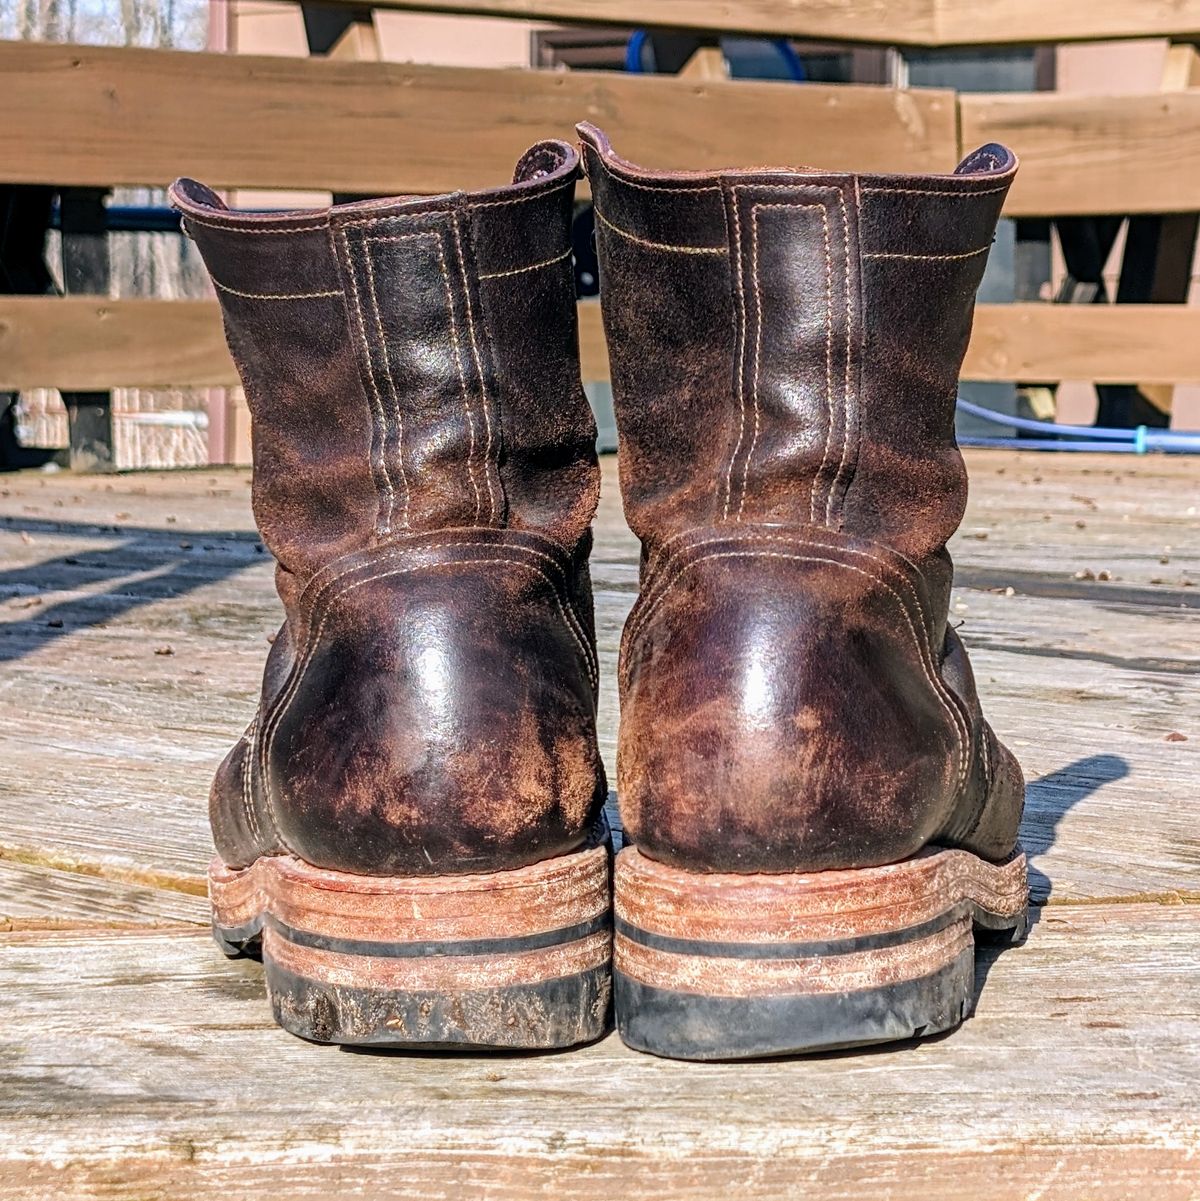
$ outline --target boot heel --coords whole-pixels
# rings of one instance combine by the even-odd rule
[[[965,851],[931,848],[906,861],[882,867],[792,875],[693,873],[659,864],[630,847],[618,856],[615,874],[615,1006],[619,1033],[630,1047],[673,1058],[705,1060],[777,1055],[891,1041],[935,1033],[957,1026],[969,1012],[974,990],[974,927],[1019,938],[1025,928],[1028,900],[1025,857],[1020,851],[998,866]]]
[[[245,870],[231,870],[216,859],[208,871],[215,939],[228,955],[253,950],[260,939],[268,990],[277,1022],[293,1034],[321,1043],[415,1047],[557,1048],[593,1040],[607,1030],[610,992],[611,928],[608,847],[601,845],[516,870],[462,876],[374,877],[320,869],[291,856],[261,857]]]

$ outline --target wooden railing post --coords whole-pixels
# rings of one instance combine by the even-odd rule
[[[64,288],[67,294],[107,295],[110,281],[110,267],[105,206],[106,189],[97,188],[71,188],[60,191],[60,208]],[[72,469],[93,472],[107,472],[115,468],[111,393],[106,391],[62,393],[68,417],[69,439],[69,464]]]

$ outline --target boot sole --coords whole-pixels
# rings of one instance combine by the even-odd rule
[[[266,856],[237,871],[214,859],[208,873],[215,941],[228,956],[261,953],[275,1021],[287,1031],[314,1042],[406,1048],[556,1049],[596,1039],[608,1030],[611,986],[611,920],[609,848],[601,845],[511,871],[458,876],[370,877],[316,868],[293,856]]]
[[[827,1050],[927,1036],[956,1027],[970,1012],[974,994],[975,930],[1002,941],[1023,938],[1029,913],[1026,861],[1019,849],[1006,862],[994,865],[966,851],[932,848],[911,859],[884,867],[792,875],[693,873],[665,866],[628,847],[617,858],[615,877],[615,1005],[618,1030],[628,1046],[665,1057],[698,1060],[741,1059]]]

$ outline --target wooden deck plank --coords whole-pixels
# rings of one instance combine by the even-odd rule
[[[376,194],[433,193],[501,185],[529,146],[548,137],[574,138],[575,122],[594,118],[623,133],[622,152],[668,168],[710,163],[774,161],[783,145],[791,161],[819,161],[834,169],[949,171],[957,151],[957,109],[952,91],[813,84],[800,88],[772,82],[678,80],[613,72],[502,70],[83,46],[0,42],[0,73],[7,82],[5,119],[0,128],[0,181],[78,186],[165,185],[178,175],[193,175],[214,186],[327,190]]]
[[[226,347],[216,301],[0,296],[0,390],[53,386],[82,391],[125,387],[181,387],[234,386],[240,381]],[[1061,305],[1028,303],[980,305],[962,374],[964,379],[987,381],[1085,379],[1119,384],[1133,378],[1165,384],[1200,380],[1200,309],[1182,305]],[[579,307],[583,375],[586,380],[608,380],[609,366],[597,302],[584,300]]]
[[[69,1199],[105,1193],[152,1198],[390,1196],[448,1199],[479,1195],[510,1201],[532,1197],[778,1198],[887,1196],[895,1201],[972,1197],[1116,1201],[1134,1195],[1184,1201],[1200,1191],[1200,1016],[1195,1001],[1200,974],[1200,908],[1189,905],[1096,905],[1047,909],[1024,947],[982,957],[977,1015],[953,1036],[884,1051],[771,1062],[708,1065],[671,1062],[630,1052],[614,1037],[565,1055],[487,1057],[355,1053],[305,1044],[270,1025],[259,964],[223,961],[202,932],[45,933],[0,935],[0,974],[8,1003],[0,1041],[0,1197]]]
[[[280,620],[269,565],[250,524],[246,471],[225,470],[98,479],[27,473],[0,481],[0,691],[8,716],[0,735],[0,754],[11,768],[0,780],[0,851],[122,876],[127,882],[197,889],[210,852],[205,801],[212,770],[252,713],[268,636]],[[1196,894],[1200,863],[1194,829],[1195,781],[1200,775],[1200,654],[1195,637],[1200,601],[1200,523],[1191,462],[972,453],[973,496],[954,550],[958,565],[954,620],[962,624],[990,718],[1021,758],[1032,783],[1024,837],[1034,854],[1034,894],[1058,900]],[[608,458],[593,561],[602,674],[601,745],[611,771],[616,743],[616,652],[623,621],[637,591],[636,545],[620,517],[613,460]]]
[[[205,927],[211,922],[207,897],[174,889],[128,883],[74,870],[0,859],[0,931],[142,925],[177,925],[184,922]]]

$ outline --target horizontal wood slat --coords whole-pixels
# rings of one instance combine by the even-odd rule
[[[236,384],[237,377],[225,347],[215,301],[100,300],[86,297],[52,298],[0,297],[0,389],[53,386],[82,391],[122,386],[216,386]],[[1037,380],[1079,379],[1107,382],[1175,383],[1200,381],[1200,309],[1181,305],[1137,306],[1076,306],[1034,304],[980,305],[963,375],[972,380]],[[579,307],[584,378],[607,379],[608,367],[598,304],[584,301]]]
[[[694,29],[913,46],[978,45],[1200,35],[1200,0],[938,0],[807,0],[803,4],[792,0],[656,0],[651,10],[643,0],[451,0],[450,4],[430,0],[374,0],[377,7],[557,21],[642,26],[652,11],[655,25]],[[353,6],[361,0],[330,0]]]
[[[1200,90],[1183,92],[1105,97],[1061,94],[963,94],[959,99],[963,150],[994,141],[1014,147],[1022,163],[1005,208],[1006,216],[1192,211],[1200,210]]]
[[[724,166],[748,162],[809,161],[835,169],[943,171],[953,168],[958,148],[955,94],[947,91],[678,79],[592,72],[475,69],[0,42],[0,75],[5,81],[5,112],[0,127],[0,182],[90,186],[163,184],[184,173],[214,185],[253,188],[311,188],[360,193],[436,192],[494,186],[510,179],[514,163],[531,144],[551,136],[574,139],[574,122],[588,118],[612,132],[622,153],[662,168]]]
[[[586,116],[609,128],[624,155],[663,168],[710,168],[750,162],[809,161],[834,169],[920,172],[949,170],[962,151],[991,140],[1014,146],[1024,162],[1005,212],[1013,216],[1200,210],[1200,90],[1113,98],[1047,94],[954,95],[944,91],[630,77],[616,73],[491,70],[10,43],[0,43],[0,72],[9,83],[6,119],[0,127],[0,181],[87,186],[164,183],[178,174],[192,174],[218,186],[315,188],[364,193],[435,192],[502,183],[526,146],[546,136],[573,137],[573,122]]]

